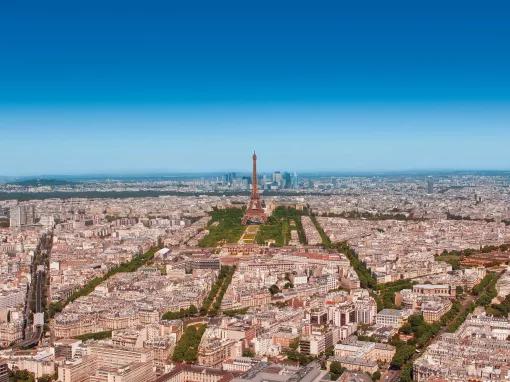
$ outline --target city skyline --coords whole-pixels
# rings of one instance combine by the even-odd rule
[[[510,4],[508,0],[415,2],[407,0],[316,1],[148,0],[29,1],[0,4],[0,382],[423,382],[510,381],[510,49]]]

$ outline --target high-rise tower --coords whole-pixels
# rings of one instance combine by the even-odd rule
[[[427,193],[429,194],[433,194],[434,190],[434,186],[433,179],[430,175],[427,179]]]
[[[257,167],[256,168],[257,157],[255,151],[252,157],[252,188],[251,195],[247,210],[242,220],[242,224],[262,224],[267,221],[267,217],[262,207],[260,196],[258,190]]]

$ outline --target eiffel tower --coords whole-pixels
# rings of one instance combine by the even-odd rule
[[[251,195],[247,210],[242,220],[242,225],[253,224],[262,224],[267,221],[267,217],[262,207],[261,202],[260,196],[258,192],[256,163],[257,159],[256,153],[254,151],[252,158],[253,162],[252,173],[252,188]]]

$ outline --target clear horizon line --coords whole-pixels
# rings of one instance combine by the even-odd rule
[[[114,170],[110,171],[100,172],[91,171],[87,172],[65,173],[38,173],[14,175],[8,175],[0,174],[0,178],[34,178],[67,177],[120,176],[147,177],[162,176],[187,175],[208,175],[223,174],[233,172],[241,174],[250,174],[251,171],[243,169],[222,169],[220,170],[151,170],[129,171]],[[492,172],[503,173],[510,172],[510,168],[409,168],[407,169],[372,169],[366,170],[340,169],[336,170],[332,169],[300,170],[289,170],[279,169],[259,171],[259,174],[269,174],[278,171],[283,172],[303,174],[388,174],[411,173],[424,173],[428,172],[433,173],[478,172]]]

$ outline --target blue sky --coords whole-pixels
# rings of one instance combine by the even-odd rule
[[[258,149],[262,170],[284,169],[300,171],[324,170],[355,171],[422,169],[510,169],[510,5],[504,1],[263,1],[94,1],[2,2],[0,10],[0,175],[60,174],[110,172],[248,170],[251,149]]]

